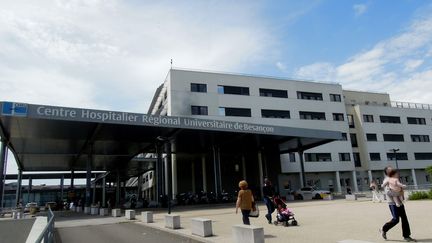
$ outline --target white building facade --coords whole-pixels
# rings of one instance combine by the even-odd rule
[[[306,183],[337,192],[344,192],[349,188],[354,191],[367,190],[372,178],[382,182],[383,168],[388,164],[396,167],[395,154],[391,149],[400,149],[395,153],[403,182],[415,186],[432,183],[425,172],[425,167],[432,165],[432,149],[430,141],[432,134],[432,106],[424,105],[396,104],[392,103],[388,94],[350,91],[345,91],[340,84],[312,82],[245,75],[175,69],[171,69],[162,85],[157,89],[149,110],[149,114],[196,117],[303,128],[315,128],[325,130],[340,131],[343,135],[344,139],[304,151],[304,161],[306,176]],[[299,154],[280,154],[280,174],[272,181],[277,181],[281,194],[289,190],[297,189],[303,186],[301,175]],[[178,169],[173,167],[175,174]]]

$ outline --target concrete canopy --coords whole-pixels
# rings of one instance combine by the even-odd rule
[[[276,126],[193,118],[188,117],[156,116],[134,113],[38,105],[8,102],[0,102],[1,107],[0,120],[0,135],[14,155],[20,169],[24,171],[85,171],[89,154],[93,155],[91,167],[92,171],[119,171],[126,176],[134,176],[153,167],[154,160],[148,159],[131,160],[137,155],[143,153],[155,153],[155,143],[162,137],[175,140],[176,147],[173,153],[203,153],[211,151],[212,146],[217,146],[224,151],[252,151],[269,145],[278,146],[281,153],[303,150],[336,140],[341,138],[341,132],[312,129],[304,129]]]

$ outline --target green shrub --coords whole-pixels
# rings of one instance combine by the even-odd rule
[[[409,196],[409,200],[419,200],[426,199],[430,198],[431,194],[431,192],[417,191],[418,192],[414,192]]]
[[[428,198],[431,199],[432,199],[432,188],[428,193]]]

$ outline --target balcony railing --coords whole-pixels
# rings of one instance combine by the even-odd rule
[[[428,110],[432,110],[432,104],[423,104],[419,103],[403,102],[392,101],[391,104],[392,107],[399,108],[419,109]]]

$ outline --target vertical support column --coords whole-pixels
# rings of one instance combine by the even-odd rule
[[[16,197],[16,205],[18,206],[21,200],[21,196],[22,180],[22,170],[20,169],[18,169],[18,178],[17,182]]]
[[[263,196],[264,179],[263,169],[262,156],[261,150],[259,150],[258,153],[258,158],[259,174],[260,190],[260,194],[262,198]]]
[[[411,170],[413,180],[414,188],[417,189],[418,189],[418,187],[416,175],[415,169],[414,168],[412,169]]]
[[[246,171],[246,160],[244,154],[242,156],[242,176],[244,180],[247,180]]]
[[[1,141],[0,154],[0,207],[2,210],[3,206],[3,196],[5,180],[5,169],[6,161],[7,155],[6,157],[7,152],[8,148],[7,150],[6,142],[2,139]]]
[[[172,153],[171,152],[171,144],[169,141],[165,144],[166,152],[166,166],[167,184],[167,189],[166,193],[168,202],[168,214],[172,213],[171,212],[171,208],[172,190],[172,169],[171,158]]]
[[[176,144],[174,139],[172,142],[171,140],[171,158],[172,168],[171,166],[172,174],[172,198],[174,199],[178,193],[178,188],[177,173],[177,169]]]
[[[90,207],[91,201],[91,169],[93,157],[93,146],[91,143],[86,164],[86,192],[85,205],[88,207]]]
[[[32,191],[32,179],[30,175],[28,185],[28,202],[34,201],[34,198],[33,201],[31,197]]]
[[[120,201],[120,174],[118,170],[117,169],[116,178],[116,204],[115,202],[116,207],[119,207]]]
[[[102,207],[105,208],[106,208],[106,179],[105,175],[102,179]]]
[[[207,185],[206,168],[206,156],[204,155],[203,154],[201,158],[202,168],[202,179],[203,185],[202,185],[204,193],[205,192],[207,192]]]
[[[195,163],[193,160],[191,163],[191,176],[192,188],[192,192],[195,193],[196,193],[195,175]]]
[[[157,159],[156,164],[156,174],[155,178],[156,182],[155,195],[155,201],[158,201],[156,202],[161,203],[160,198],[163,194],[164,189],[163,188],[164,181],[163,174],[164,174],[163,169],[162,150],[161,146],[157,145],[156,146]]]
[[[302,187],[305,187],[307,185],[306,181],[306,177],[304,165],[304,155],[303,150],[299,150],[298,152],[300,161],[300,170],[301,168],[300,176],[301,182],[300,180]]]
[[[371,170],[368,170],[368,173],[369,183],[371,183],[373,179],[372,172]]]
[[[215,146],[213,146],[213,159],[214,173],[215,189],[215,193],[218,198],[221,192],[221,186],[220,167],[220,149]]]
[[[73,191],[74,184],[73,186],[75,174],[74,170],[71,170],[71,188]]]
[[[342,191],[340,180],[340,175],[339,171],[337,171],[335,172],[336,180],[337,192],[339,193],[343,192]]]
[[[92,200],[92,204],[96,204],[96,183],[97,185],[96,181],[94,181],[93,186]]]
[[[357,179],[356,172],[354,169],[352,172],[353,184],[354,188],[354,192],[358,192],[358,188]]]
[[[143,182],[143,174],[140,174],[138,177],[137,183],[138,183],[137,187],[137,191],[138,197],[139,200],[143,198],[142,186]]]
[[[62,202],[63,203],[64,196],[63,198],[64,190],[64,175],[62,175],[60,181],[61,196],[60,198]],[[29,179],[29,189],[30,187],[30,183],[31,179]]]

